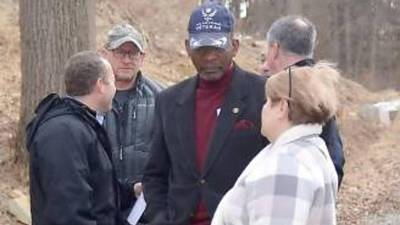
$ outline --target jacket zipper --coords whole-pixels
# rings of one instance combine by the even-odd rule
[[[118,109],[118,113],[121,118],[120,119],[119,127],[118,128],[117,133],[118,131],[119,153],[119,158],[121,162],[123,159],[123,146],[122,142],[121,131],[122,123],[124,119],[123,110],[123,106],[122,108],[119,104]]]

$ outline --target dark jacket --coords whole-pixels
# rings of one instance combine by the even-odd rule
[[[61,98],[55,94],[51,94],[40,103],[36,110],[36,116],[29,124],[27,130],[27,147],[30,154],[30,184],[32,225],[111,225],[118,224],[118,203],[117,183],[112,166],[110,145],[105,131],[97,121],[94,112],[80,102],[70,98]]]
[[[197,76],[188,79],[162,92],[156,101],[154,138],[152,144],[150,158],[143,177],[144,195],[147,205],[145,216],[152,225],[161,224],[185,225],[189,223],[201,198],[205,203],[211,217],[223,195],[231,188],[242,171],[256,154],[267,144],[267,140],[260,134],[261,122],[261,110],[265,100],[265,94],[264,89],[265,79],[261,77],[242,70],[235,65],[232,80],[216,123],[215,129],[211,139],[203,172],[199,172],[196,166],[196,152],[194,118],[196,85],[198,80]]]
[[[323,130],[320,136],[325,142],[327,146],[329,153],[335,167],[338,177],[338,183],[340,187],[342,179],[344,175],[343,166],[344,168],[345,161],[342,142],[336,122],[336,118],[335,117],[330,120],[323,126]],[[294,65],[299,67],[306,66],[311,66],[315,65],[315,61],[312,59],[306,59],[298,62]]]
[[[112,148],[112,157],[120,187],[121,199],[121,208],[126,217],[130,210],[135,200],[133,189],[133,184],[141,181],[144,168],[149,156],[150,139],[152,131],[152,126],[154,114],[154,106],[155,96],[164,88],[159,84],[144,76],[139,72],[137,78],[135,87],[130,92],[127,102],[121,106],[114,98],[112,111],[106,114],[104,125],[109,136]]]

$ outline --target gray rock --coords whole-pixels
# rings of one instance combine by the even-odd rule
[[[400,214],[387,214],[383,215],[370,215],[364,219],[361,223],[363,225],[399,225],[400,223]]]
[[[375,121],[380,123],[384,125],[390,125],[396,117],[398,113],[400,110],[400,100],[394,100],[392,101],[380,102],[373,104],[369,104],[362,106],[359,112],[361,117],[366,120],[371,121]]]

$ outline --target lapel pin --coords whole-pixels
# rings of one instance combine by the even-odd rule
[[[236,107],[232,109],[232,112],[235,114],[239,113],[239,108]]]

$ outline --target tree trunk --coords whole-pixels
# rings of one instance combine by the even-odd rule
[[[345,69],[348,73],[353,74],[354,74],[354,68],[353,66],[354,64],[352,60],[354,59],[352,56],[354,52],[353,48],[357,43],[353,44],[352,39],[355,39],[351,37],[353,37],[352,30],[352,22],[354,21],[352,18],[352,14],[351,12],[353,7],[352,5],[352,1],[348,0],[345,0],[344,3],[343,11],[344,33],[344,40],[343,52],[345,55],[346,65]]]
[[[348,71],[348,62],[347,58],[348,58],[346,50],[347,44],[345,41],[346,39],[346,32],[347,32],[346,28],[345,13],[346,9],[344,8],[348,7],[345,5],[346,1],[344,0],[340,0],[342,1],[338,1],[337,8],[337,25],[337,32],[338,32],[337,36],[338,40],[336,48],[338,48],[338,55],[337,61],[339,65],[344,71]]]
[[[328,26],[330,29],[325,30],[328,34],[326,43],[327,49],[331,49],[330,54],[331,58],[336,62],[340,62],[338,61],[340,54],[340,41],[339,34],[341,27],[339,26],[339,22],[338,18],[339,16],[337,4],[339,4],[336,0],[335,2],[331,2],[328,4],[328,8],[327,8],[330,13]],[[319,39],[322,35],[318,37]],[[326,51],[325,48],[324,51]]]
[[[288,14],[297,15],[301,15],[302,13],[302,2],[304,1],[298,0],[290,0],[289,2],[288,0],[288,5],[287,9]]]
[[[369,60],[369,73],[373,75],[373,77],[376,73],[376,65],[377,61],[376,58],[377,52],[378,46],[377,48],[378,43],[377,36],[377,31],[379,24],[378,25],[377,10],[377,6],[375,2],[371,0],[371,6],[370,11],[371,9],[371,15],[370,19],[371,21],[370,30],[371,30],[369,34],[371,38]],[[386,76],[379,78],[383,79],[388,77]],[[373,82],[376,83],[382,83],[380,82]]]
[[[25,140],[25,128],[27,124],[33,116],[33,111],[40,100],[48,94],[52,92],[64,93],[63,73],[64,65],[70,56],[79,51],[91,49],[95,49],[95,0],[71,0],[65,1],[43,0],[20,0],[19,4],[20,8],[21,58],[21,70],[22,76],[20,120],[16,144],[16,160],[26,162]]]

